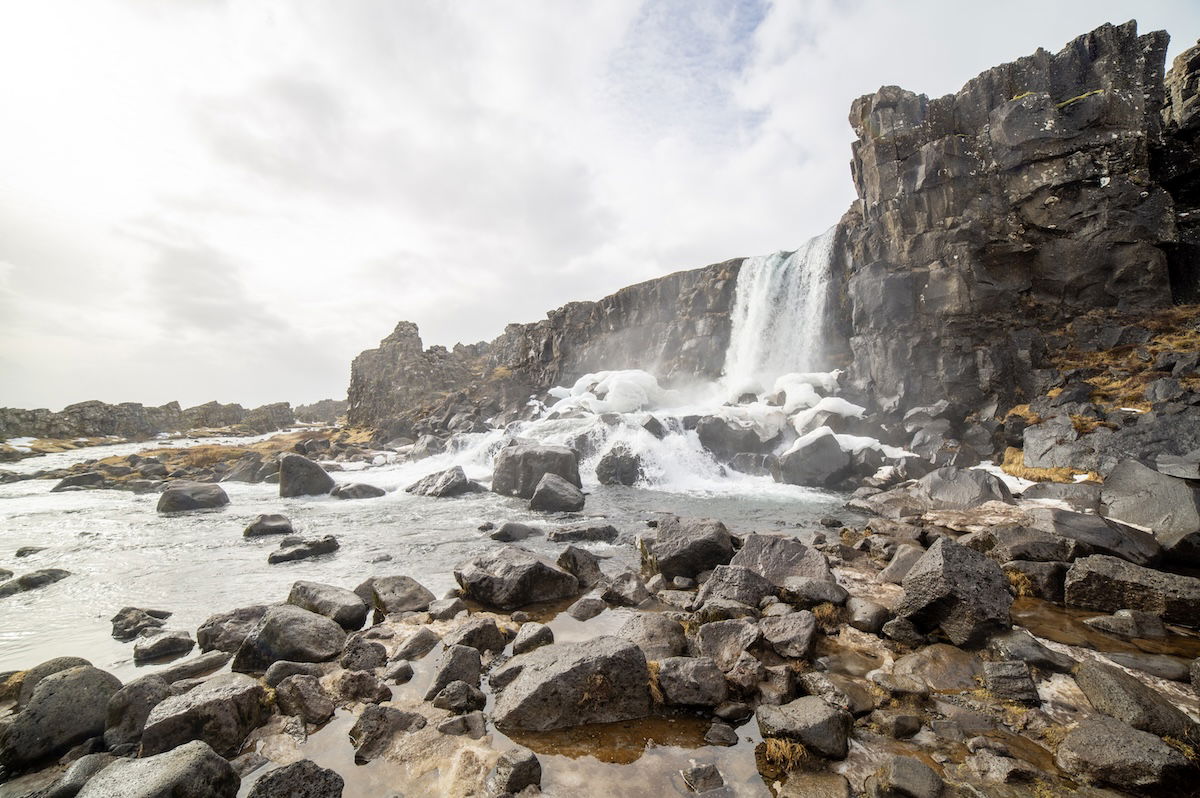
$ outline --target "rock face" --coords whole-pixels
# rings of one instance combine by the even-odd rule
[[[979,642],[985,634],[1009,626],[1009,608],[1012,602],[1005,577],[997,564],[983,555],[943,538],[938,540],[912,568],[903,579],[904,596],[896,608],[896,615],[910,619],[919,629],[928,630],[938,626],[956,646]]]
[[[479,556],[457,567],[454,573],[465,597],[502,609],[514,609],[527,604],[569,597],[578,593],[578,582],[576,577],[528,551],[517,546],[507,545]]]
[[[644,655],[635,644],[615,637],[599,637],[582,643],[546,645],[514,660],[522,665],[519,674],[504,687],[495,704],[495,723],[502,728],[535,731],[558,729],[589,723],[606,723],[646,717],[650,710],[649,675]]]
[[[532,498],[544,476],[548,474],[555,475],[578,489],[582,485],[578,469],[578,456],[575,451],[567,447],[530,444],[515,444],[502,448],[494,460],[492,490],[497,493],[528,499]]]
[[[0,727],[0,766],[17,769],[50,755],[63,752],[76,743],[103,733],[106,721],[108,700],[121,688],[120,680],[108,673],[89,666],[78,666],[55,672],[39,680],[24,708]]]
[[[161,798],[165,796],[187,796],[191,798],[234,798],[238,792],[240,780],[232,765],[201,741],[192,741],[165,753],[138,759],[124,759],[113,763],[87,782],[79,793],[77,798]]]
[[[0,440],[17,437],[61,439],[88,438],[111,436],[134,439],[148,439],[159,433],[239,425],[250,431],[263,433],[287,427],[295,422],[290,404],[278,403],[248,410],[237,404],[220,404],[215,402],[184,409],[175,401],[158,407],[147,407],[137,403],[122,403],[114,405],[94,400],[69,405],[57,414],[45,409],[26,410],[0,407]]]

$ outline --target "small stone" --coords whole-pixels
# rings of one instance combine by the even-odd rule
[[[513,651],[514,655],[525,653],[544,645],[552,644],[554,640],[553,631],[545,624],[534,622],[527,622],[522,624],[513,643]]]
[[[983,666],[985,688],[993,695],[1000,699],[1031,704],[1040,704],[1040,699],[1028,665],[1021,661],[1004,661],[1002,662],[985,662]]]
[[[540,786],[542,773],[541,765],[534,753],[526,749],[512,749],[502,754],[494,768],[485,780],[489,794],[498,795],[507,793],[516,794],[527,788]]]
[[[712,745],[727,746],[732,746],[737,744],[738,740],[738,736],[736,731],[732,726],[715,720],[706,732],[704,738],[705,743]]]
[[[434,707],[447,710],[455,714],[462,714],[483,709],[486,704],[486,697],[480,689],[462,681],[453,681],[448,684],[434,697],[433,702]]]

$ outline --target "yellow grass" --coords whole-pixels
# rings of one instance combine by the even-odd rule
[[[802,768],[811,761],[812,756],[805,746],[801,743],[780,738],[769,737],[764,739],[764,746],[763,757],[771,765],[785,772],[791,772]]]
[[[1053,468],[1036,468],[1024,466],[1024,450],[1008,447],[1005,451],[1000,468],[1006,473],[1019,478],[1040,482],[1073,483],[1076,475],[1087,474],[1087,481],[1096,482],[1102,482],[1103,478],[1096,472],[1086,472],[1065,467]]]

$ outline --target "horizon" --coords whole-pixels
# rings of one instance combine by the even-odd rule
[[[1052,52],[1102,23],[1138,19],[1140,33],[1163,28],[1173,35],[1167,62],[1200,37],[1200,8],[1180,2],[1027,4],[965,11],[937,1],[898,9],[881,2],[835,4],[635,2],[501,7],[211,3],[167,10],[110,0],[76,8],[52,2],[0,11],[4,74],[24,77],[0,83],[0,99],[25,126],[8,130],[11,145],[0,152],[0,332],[1,406],[57,409],[88,400],[193,406],[213,401],[253,407],[284,400],[294,406],[345,396],[351,360],[405,320],[418,324],[424,346],[494,340],[509,323],[534,322],[567,302],[598,299],[634,283],[724,260],[793,249],[836,222],[853,201],[847,112],[853,99],[890,84],[933,97],[954,92],[980,72],[1043,48]],[[1029,13],[1038,26],[1000,25]]]

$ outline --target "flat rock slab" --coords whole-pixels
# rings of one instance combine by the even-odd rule
[[[1068,606],[1111,612],[1126,608],[1141,610],[1160,616],[1164,621],[1195,627],[1200,625],[1200,579],[1141,567],[1114,557],[1103,555],[1095,555],[1078,559],[1068,570],[1064,586],[1065,600]]]

